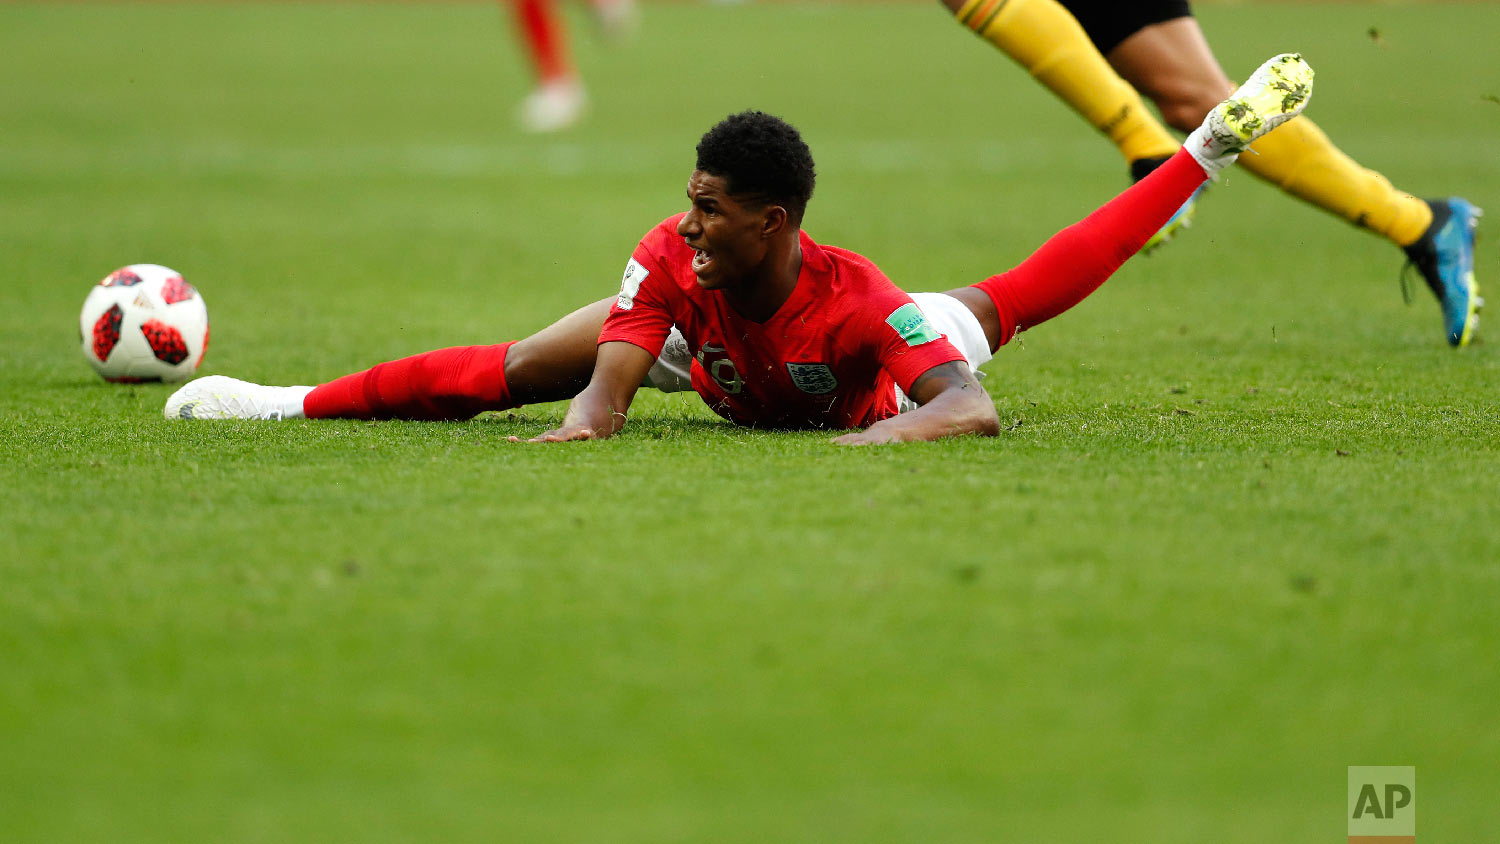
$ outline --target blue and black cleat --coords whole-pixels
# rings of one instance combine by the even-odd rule
[[[1433,212],[1432,224],[1416,242],[1405,248],[1408,262],[1402,273],[1403,293],[1410,302],[1407,280],[1407,269],[1415,267],[1439,301],[1442,311],[1445,337],[1451,346],[1460,347],[1468,345],[1475,335],[1483,302],[1474,273],[1474,249],[1476,224],[1483,211],[1464,199],[1454,197],[1427,201]]]

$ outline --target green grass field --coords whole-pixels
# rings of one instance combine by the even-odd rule
[[[801,125],[819,161],[820,183],[806,226],[818,239],[866,252],[908,290],[945,289],[1002,270],[1126,184],[1114,150],[1010,63],[949,21],[934,4],[650,6],[635,44],[612,49],[574,20],[595,109],[584,128],[552,141],[518,135],[511,121],[526,75],[498,8],[478,5],[0,4],[0,716],[0,841],[13,842],[547,841],[1341,842],[1346,765],[1417,765],[1423,842],[1484,841],[1496,830],[1500,624],[1496,344],[1449,351],[1425,288],[1407,308],[1398,293],[1399,251],[1236,172],[1211,191],[1191,233],[1156,256],[1134,260],[1093,299],[999,354],[985,381],[1007,429],[999,438],[840,451],[822,434],[748,432],[717,422],[693,395],[643,395],[627,433],[607,442],[540,448],[505,443],[559,420],[562,404],[458,423],[169,424],[159,414],[170,387],[105,385],[78,352],[75,315],[91,284],[119,265],[152,260],[182,270],[209,302],[214,337],[203,370],[272,383],[312,383],[433,346],[514,339],[613,289],[636,238],[682,204],[697,135],[727,112],[759,106]],[[1416,194],[1458,193],[1500,210],[1500,65],[1491,46],[1500,6],[1206,6],[1200,19],[1232,76],[1280,50],[1301,49],[1321,72],[1310,114],[1350,153]],[[1481,229],[1480,280],[1500,291],[1494,241]]]

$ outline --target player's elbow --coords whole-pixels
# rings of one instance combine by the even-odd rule
[[[955,409],[954,430],[955,435],[997,436],[1000,431],[1000,422],[994,403],[985,390],[976,383],[955,390],[958,395]]]
[[[973,397],[976,401],[973,433],[978,435],[991,437],[998,436],[1000,429],[999,417],[993,402],[982,390],[979,395]]]
[[[919,439],[929,439],[968,435],[996,436],[999,432],[999,420],[993,401],[968,366],[960,362],[951,362],[931,369],[914,382],[910,393],[922,406],[922,415],[925,422],[918,426],[926,431]]]

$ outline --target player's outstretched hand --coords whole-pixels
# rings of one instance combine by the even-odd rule
[[[898,433],[881,427],[878,425],[868,429],[843,435],[832,440],[832,444],[848,446],[859,446],[888,444],[903,441]]]
[[[524,440],[515,436],[507,437],[510,442],[545,443],[552,443],[594,439],[596,435],[592,427],[573,425],[550,430],[528,440]]]

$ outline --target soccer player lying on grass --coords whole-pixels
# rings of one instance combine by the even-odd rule
[[[316,387],[266,387],[216,375],[198,379],[172,394],[164,409],[168,419],[404,418],[451,419],[576,395],[561,426],[531,441],[554,442],[607,437],[620,431],[637,388],[695,389],[716,413],[739,425],[782,428],[862,429],[833,440],[848,446],[998,432],[998,417],[974,371],[1019,331],[1056,316],[1084,299],[1140,247],[1207,178],[1232,163],[1246,145],[1300,112],[1311,92],[1312,71],[1298,55],[1272,58],[1208,117],[1173,158],[1079,223],[1063,230],[1017,267],[967,288],[908,296],[858,253],[815,243],[800,227],[814,184],[813,158],[794,127],[757,111],[730,116],[703,135],[688,186],[689,210],[663,222],[643,237],[626,269],[619,296],[589,305],[521,342],[445,349],[389,362]]]

